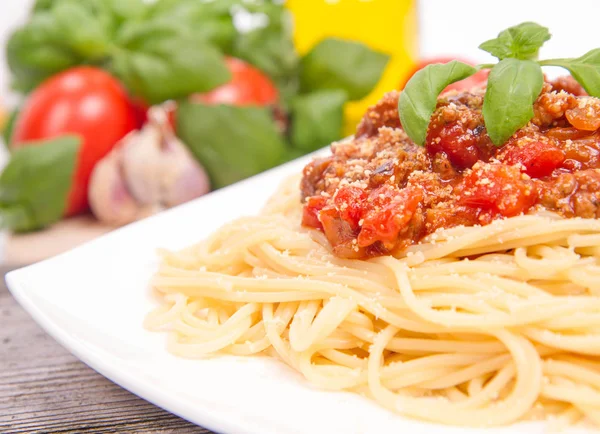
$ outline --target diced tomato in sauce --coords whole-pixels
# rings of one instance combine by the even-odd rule
[[[526,173],[530,176],[538,178],[551,175],[553,171],[562,165],[565,160],[565,153],[557,146],[551,143],[546,143],[538,141],[534,141],[523,146],[511,146],[504,155],[503,161],[511,165],[521,165]]]
[[[523,175],[517,167],[497,163],[495,164],[481,164],[473,168],[473,170],[466,174],[458,188],[459,196],[459,203],[465,205],[506,217],[515,216],[528,210],[535,202],[537,198],[537,193],[533,183]]]
[[[308,198],[305,205],[303,209],[302,224],[306,226],[315,228],[322,229],[323,227],[319,219],[319,212],[326,206],[327,202],[327,198],[323,196],[314,196]]]
[[[338,190],[334,197],[334,203],[336,208],[339,212],[341,218],[347,222],[353,230],[358,229],[360,220],[362,219],[365,207],[364,202],[368,196],[364,189],[357,187],[348,186]]]
[[[492,153],[493,148],[482,126],[472,128],[467,124],[474,121],[473,117],[459,121],[446,122],[441,114],[437,119],[433,119],[428,131],[426,142],[426,148],[430,155],[434,155],[441,152],[445,153],[452,164],[456,169],[461,170],[472,167],[479,160],[487,161]]]
[[[392,249],[396,243],[399,234],[408,224],[422,199],[422,195],[419,189],[414,187],[409,187],[401,189],[389,185],[385,185],[372,191],[369,197],[370,206],[364,212],[363,223],[357,241],[360,247],[368,246],[378,241],[382,242],[386,248]]]
[[[443,125],[429,129],[426,144],[427,150],[433,155],[444,151],[455,168],[462,169],[472,167],[480,158],[480,153],[477,147],[477,138],[462,125],[454,122],[453,124]]]
[[[335,207],[329,206],[319,212],[319,218],[323,228],[323,231],[334,247],[334,253],[341,256],[349,258],[355,257],[356,253],[360,253],[358,249],[355,249],[356,231],[351,228],[349,223],[341,218],[338,210]]]

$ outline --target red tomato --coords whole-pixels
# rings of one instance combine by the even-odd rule
[[[524,178],[518,167],[495,163],[490,163],[479,166],[466,175],[458,189],[460,195],[459,203],[474,208],[478,208],[482,211],[496,213],[506,217],[512,217],[528,210],[535,202],[537,198],[537,193],[532,182]]]
[[[319,219],[319,212],[325,207],[327,199],[323,196],[313,196],[309,197],[303,209],[302,223],[303,225],[315,228],[322,229],[322,225]]]
[[[227,57],[226,62],[232,74],[232,78],[229,82],[206,93],[192,95],[191,100],[207,103],[218,104],[227,104],[239,106],[256,105],[260,106],[273,105],[278,102],[278,93],[277,89],[268,76],[253,66],[237,58]]]
[[[440,123],[436,124],[432,123],[428,131],[426,143],[426,147],[431,156],[441,152],[445,152],[453,166],[460,170],[471,167],[479,160],[485,158],[483,150],[478,145],[479,137],[475,134],[463,124],[458,122]]]
[[[509,148],[504,157],[504,161],[512,165],[521,164],[528,175],[539,178],[550,175],[554,170],[562,165],[565,160],[565,153],[558,147],[549,143],[537,142],[537,141],[521,147],[513,146]]]
[[[423,198],[421,191],[414,187],[407,187],[400,189],[394,186],[384,185],[376,189],[372,190],[369,196],[369,206],[365,209],[361,231],[357,239],[359,247],[365,247],[370,245],[380,240],[387,249],[393,248],[397,240],[399,233],[407,226],[417,209]]]
[[[78,134],[83,140],[77,160],[73,182],[68,198],[68,204],[65,215],[73,215],[85,211],[88,207],[87,194],[89,178],[94,165],[109,152],[120,139],[136,127],[136,116],[124,90],[117,80],[107,73],[97,68],[83,66],[70,69],[51,77],[34,90],[25,103],[16,122],[11,144],[16,148],[28,145],[27,141],[53,138],[68,133]]]
[[[367,194],[363,188],[348,186],[339,189],[334,197],[334,202],[335,206],[339,211],[341,218],[350,224],[351,228],[356,231],[359,227],[359,222],[363,215],[364,211],[365,202],[367,199]]]
[[[442,93],[452,90],[468,90],[474,87],[478,86],[487,82],[487,78],[489,74],[489,70],[482,70],[465,79],[447,86]],[[400,82],[399,89],[403,89],[411,77],[418,71],[430,64],[441,63],[445,64],[453,60],[457,60],[470,65],[474,65],[474,63],[465,59],[450,57],[435,57],[437,58],[422,59],[412,71],[406,76],[404,80]]]

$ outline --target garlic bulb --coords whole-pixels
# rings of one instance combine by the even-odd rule
[[[178,205],[207,193],[210,189],[209,180],[204,170],[181,141],[175,135],[169,123],[167,112],[164,106],[155,106],[148,111],[148,121],[141,130],[131,133],[123,138],[107,156],[96,165],[92,174],[88,193],[92,210],[99,220],[110,224],[121,225],[140,218],[164,208]]]

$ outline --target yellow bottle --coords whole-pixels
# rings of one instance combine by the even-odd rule
[[[317,43],[327,37],[338,37],[362,42],[374,49],[385,53],[391,56],[382,78],[374,90],[364,99],[346,104],[345,112],[345,131],[347,135],[354,133],[357,124],[367,107],[377,102],[385,92],[397,88],[400,81],[414,66],[417,53],[417,27],[416,0],[287,0],[286,4],[294,16],[296,47],[301,55],[305,54]]]

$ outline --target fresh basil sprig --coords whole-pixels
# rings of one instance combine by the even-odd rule
[[[481,69],[490,69],[483,107],[483,116],[488,135],[495,145],[501,146],[518,130],[527,124],[534,117],[533,104],[539,95],[543,85],[542,66],[558,66],[568,69],[575,78],[591,96],[600,97],[600,49],[594,49],[578,58],[568,59],[536,60],[540,48],[551,36],[547,28],[532,22],[525,22],[501,32],[497,38],[482,43],[479,47],[499,59],[499,63],[481,65],[474,67],[455,61],[445,64],[430,64],[418,72],[409,80],[400,96],[398,106],[401,123],[408,136],[417,144],[424,145],[431,116],[435,110],[438,96],[446,86],[468,77]]]
[[[438,94],[448,85],[468,77],[477,71],[474,67],[458,61],[452,61],[446,64],[434,64],[417,72],[405,88],[399,101],[399,110],[401,123],[404,129],[414,142],[421,145],[425,142],[427,130],[431,116],[436,107]]]
[[[534,59],[537,55],[540,47],[552,37],[547,28],[532,22],[525,22],[500,32],[497,38],[489,40],[481,44],[479,48],[488,52],[500,60],[507,58],[512,58],[525,60]]]

